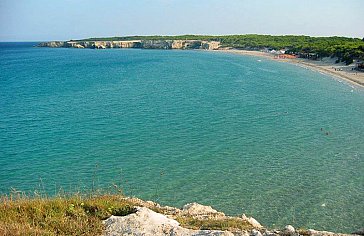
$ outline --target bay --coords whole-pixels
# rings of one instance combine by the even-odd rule
[[[114,183],[121,186],[126,194],[178,207],[193,201],[209,205],[228,214],[237,215],[244,213],[252,216],[264,225],[280,228],[288,223],[298,227],[321,229],[349,233],[362,227],[364,203],[364,89],[291,64],[252,57],[203,51],[118,49],[104,50],[49,48],[31,47],[36,43],[0,43],[0,193],[9,194],[11,187],[25,192],[44,191],[51,195],[63,190],[72,192],[87,191],[93,188],[107,189]]]

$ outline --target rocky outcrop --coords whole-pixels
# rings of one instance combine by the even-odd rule
[[[147,208],[143,207],[139,207],[136,213],[123,217],[119,217],[113,216],[104,221],[105,227],[105,236],[128,235],[153,235],[157,236],[172,235],[179,236],[200,235],[233,236],[231,232],[226,231],[214,230],[197,230],[189,229],[181,227],[177,221],[169,218],[162,214],[153,211]]]
[[[39,44],[38,43],[38,47],[53,47],[51,48],[56,47],[65,47],[65,43],[67,42],[59,41],[54,41],[50,42],[43,42]]]
[[[151,201],[144,201],[137,198],[127,198],[128,201],[137,206],[135,213],[123,217],[113,216],[104,221],[105,227],[104,236],[132,235],[156,235],[185,236],[200,235],[241,236],[351,236],[347,234],[341,234],[324,231],[308,230],[296,230],[292,225],[287,225],[283,230],[269,230],[263,227],[258,221],[253,218],[242,215],[242,217],[233,217],[227,216],[223,213],[217,211],[211,207],[195,203],[186,204],[182,209],[166,206],[162,206]],[[209,225],[214,226],[218,225],[223,227],[219,229],[215,229],[205,228]],[[204,226],[201,230],[201,221]]]
[[[134,41],[71,41],[63,42],[61,41],[43,42],[37,45],[40,47],[52,47],[77,48],[89,48],[96,49],[117,48],[141,48],[141,42],[140,40],[136,40]]]
[[[300,234],[304,233],[304,236],[348,236],[348,234],[336,233],[325,231],[318,231],[311,229],[308,230],[303,232],[299,231],[297,231],[296,230],[295,235],[302,235]],[[354,235],[356,234],[351,234]]]
[[[220,219],[225,218],[225,214],[217,211],[210,206],[206,206],[196,203],[189,203],[191,204],[186,204],[183,208],[183,209],[180,213],[180,215],[185,216],[190,216],[196,219],[201,219],[199,220],[208,219]]]
[[[258,229],[262,229],[263,227],[257,220],[252,217],[247,217],[244,213],[241,218],[246,221],[250,223],[253,227]]]
[[[145,40],[141,41],[141,47],[145,49],[171,49],[172,47],[172,41],[170,40]]]
[[[155,49],[196,49],[217,50],[220,46],[220,42],[212,41],[190,40],[134,40],[132,41],[70,41],[64,42],[60,41],[46,42],[41,43],[37,46],[42,47],[54,47],[77,48],[91,48],[95,49],[118,48],[132,48]]]
[[[197,40],[144,40],[142,41],[141,42],[141,47],[147,49],[208,49],[213,50],[218,48],[219,44],[219,42],[212,42]]]

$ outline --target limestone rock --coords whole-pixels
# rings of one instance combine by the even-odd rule
[[[294,235],[295,233],[295,228],[291,225],[287,225],[286,227],[285,225],[284,233],[287,235]]]
[[[65,44],[65,42],[59,41],[53,41],[49,42],[43,42],[37,45],[40,47],[63,47],[67,46]]]
[[[233,236],[232,232],[213,230],[196,230],[188,229],[181,227],[177,221],[170,219],[164,215],[157,213],[147,208],[143,207],[139,207],[136,213],[125,216],[124,217],[112,216],[106,220],[104,222],[106,229],[103,236],[115,236],[122,235],[129,236],[127,235],[153,236],[151,235],[160,236],[164,235],[183,236],[205,235],[218,236]]]
[[[244,213],[242,216],[242,218],[243,220],[248,222],[255,228],[263,228],[263,226],[255,219],[251,217],[247,217]]]
[[[348,234],[335,233],[326,231],[318,231],[311,229],[309,229],[306,233],[307,235],[314,236],[347,236]]]
[[[172,47],[172,41],[170,40],[142,40],[141,45],[142,43],[142,48],[149,49],[171,49]]]
[[[276,232],[274,232],[266,230],[263,234],[263,236],[275,236],[280,235]]]
[[[206,206],[196,203],[189,203],[184,206],[182,210],[181,215],[186,215],[191,216],[195,218],[205,219],[208,218],[221,218],[225,217],[225,214],[217,211],[210,206]]]
[[[165,233],[175,230],[180,225],[177,221],[170,219],[163,215],[156,213],[152,211],[147,208],[142,207],[137,210],[136,214],[131,214],[127,216],[121,217],[113,216],[106,220],[105,221],[107,235],[140,235],[147,234],[162,235]]]
[[[216,50],[220,48],[220,42],[214,41],[188,40],[132,40],[128,41],[72,41],[64,42],[60,41],[44,42],[37,45],[40,47],[55,47],[78,48],[92,48],[96,49],[115,48],[134,48],[157,49],[197,49]]]
[[[183,206],[183,212],[186,213],[190,215],[198,215],[215,214],[218,212],[210,206],[206,206],[199,204],[195,202],[194,203],[190,203]]]
[[[182,49],[183,47],[183,40],[173,40],[171,47],[173,49]]]
[[[181,212],[181,210],[177,208],[166,206],[162,206],[164,207],[160,207],[160,209],[164,214],[174,216],[179,215]]]
[[[138,206],[149,208],[162,208],[159,204],[152,201],[145,201],[135,197],[129,197],[124,199]]]
[[[252,236],[262,236],[262,233],[259,231],[255,229],[253,229],[250,234]]]

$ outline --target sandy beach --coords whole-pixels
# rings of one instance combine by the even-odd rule
[[[273,60],[295,64],[302,67],[313,70],[338,78],[339,80],[343,80],[355,85],[359,86],[364,88],[364,72],[357,71],[352,69],[355,67],[355,63],[350,65],[346,65],[343,63],[335,63],[335,59],[329,58],[325,58],[317,61],[299,58],[293,59],[279,59],[274,57],[274,55],[266,52],[258,51],[239,50],[233,49],[225,49],[223,50],[217,50],[217,51],[236,54],[261,57]]]

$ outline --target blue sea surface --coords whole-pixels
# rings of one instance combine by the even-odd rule
[[[107,189],[114,183],[122,186],[125,193],[164,204],[180,207],[184,204],[195,201],[232,215],[248,214],[268,227],[280,227],[289,224],[299,227],[350,233],[363,227],[364,217],[364,89],[294,65],[253,57],[203,51],[119,49],[105,50],[50,48],[31,47],[37,43],[0,43],[0,194],[10,193],[11,188],[27,192],[44,191],[51,195],[62,191],[88,191],[93,188]]]

